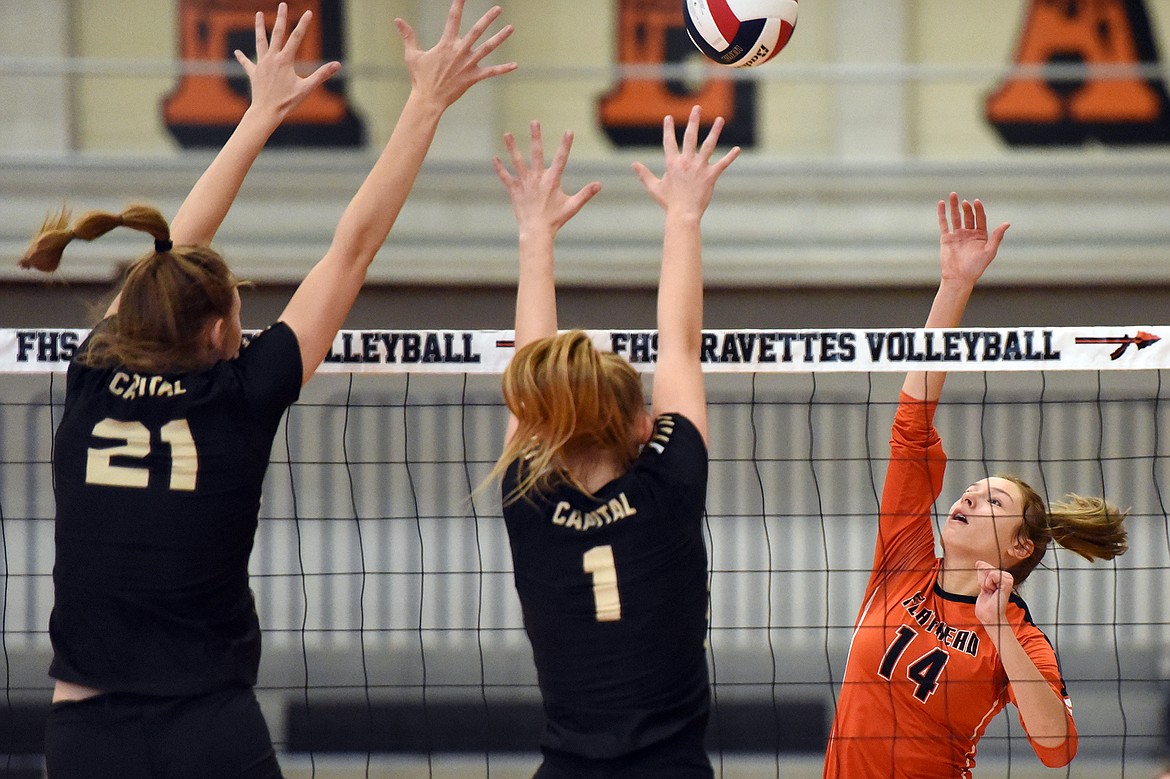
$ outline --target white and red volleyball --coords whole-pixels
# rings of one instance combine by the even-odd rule
[[[684,0],[684,12],[687,30],[692,41],[703,54],[716,63],[730,67],[754,67],[769,61],[788,44],[797,21],[798,13],[798,0]]]

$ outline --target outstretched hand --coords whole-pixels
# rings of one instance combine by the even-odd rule
[[[533,121],[530,126],[530,145],[528,162],[518,148],[514,136],[510,133],[503,135],[514,173],[510,172],[498,156],[492,159],[496,172],[509,194],[520,231],[545,230],[554,234],[577,213],[602,188],[600,183],[592,182],[571,196],[562,190],[562,178],[569,156],[573,139],[572,131],[565,131],[551,165],[546,168],[545,164],[541,126],[539,122]]]
[[[642,163],[634,162],[633,169],[650,195],[668,212],[679,208],[699,217],[704,213],[712,197],[716,181],[742,151],[737,145],[716,162],[711,162],[725,120],[717,116],[701,146],[698,142],[701,111],[697,105],[692,108],[683,138],[682,148],[678,145],[673,117],[668,114],[663,120],[663,141],[665,168],[662,178],[658,178]]]
[[[948,221],[948,201],[940,200],[938,204],[938,217],[940,232],[940,260],[942,279],[947,280],[957,280],[974,284],[994,259],[1009,225],[1005,222],[989,234],[984,206],[978,198],[973,204],[965,200],[961,204],[957,194],[952,192],[949,197],[950,216]]]
[[[340,70],[341,64],[335,61],[323,64],[307,77],[301,78],[295,70],[296,55],[305,36],[312,18],[312,11],[306,11],[286,39],[288,9],[286,3],[281,2],[278,7],[276,19],[270,39],[266,31],[264,13],[258,12],[255,19],[256,59],[255,64],[239,49],[233,53],[243,67],[251,83],[252,107],[273,110],[279,119],[283,119],[304,101],[313,90]]]
[[[405,62],[411,78],[412,90],[422,98],[433,101],[440,110],[445,110],[476,83],[515,70],[517,66],[515,62],[485,67],[480,65],[481,61],[499,47],[513,33],[513,26],[507,25],[477,47],[479,39],[502,12],[499,5],[489,9],[463,37],[459,33],[465,0],[453,0],[443,32],[437,44],[429,50],[420,49],[414,29],[404,20],[396,17],[395,22],[405,46]]]

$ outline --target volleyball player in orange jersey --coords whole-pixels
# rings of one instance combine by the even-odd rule
[[[1124,514],[1100,498],[1074,496],[1048,507],[1034,490],[1016,477],[994,476],[974,481],[949,509],[941,531],[943,558],[935,558],[931,510],[941,491],[946,458],[933,420],[946,372],[911,372],[905,378],[892,431],[891,454],[883,493],[873,569],[857,619],[826,758],[824,777],[859,778],[970,776],[978,741],[992,718],[1011,700],[1036,754],[1046,766],[1065,766],[1077,752],[1077,731],[1053,646],[1031,619],[1026,605],[1015,591],[1037,565],[1053,541],[1089,559],[1110,559],[1126,550]],[[953,193],[938,205],[941,281],[925,326],[932,329],[958,327],[975,283],[995,257],[1008,224],[988,233],[984,204],[963,202]]]
[[[48,221],[21,262],[24,266],[53,271],[73,238],[92,240],[122,225],[154,238],[154,249],[132,263],[117,298],[68,366],[64,407],[53,450],[55,517],[54,603],[49,630],[54,652],[49,674],[56,680],[46,732],[46,763],[52,779],[115,777],[122,779],[281,776],[271,739],[254,693],[260,659],[260,625],[248,580],[248,566],[272,443],[281,419],[323,360],[363,285],[367,270],[401,211],[445,110],[478,81],[513,70],[515,64],[484,66],[479,63],[512,33],[510,26],[479,42],[501,11],[493,7],[461,37],[462,0],[453,0],[443,34],[433,49],[421,50],[411,27],[398,20],[412,88],[385,149],[340,218],[328,251],[300,284],[278,320],[242,349],[238,283],[221,256],[209,246],[253,162],[276,127],[310,92],[340,67],[332,62],[303,80],[295,72],[295,53],[306,32],[308,13],[286,38],[287,6],[280,4],[270,40],[257,13],[255,64],[238,54],[252,85],[252,102],[235,131],[191,191],[170,226],[156,209],[139,205],[118,214],[88,213],[70,227],[65,215]]]
[[[552,165],[546,170],[539,124],[531,128],[531,160],[526,163],[510,136],[505,137],[515,175],[496,159],[497,172],[509,191],[519,227],[520,267],[516,306],[516,352],[503,377],[504,398],[511,414],[504,451],[493,473],[502,476],[504,514],[524,622],[531,643],[546,719],[539,779],[601,778],[676,779],[712,777],[712,768],[703,746],[711,698],[705,649],[708,569],[702,526],[707,476],[707,410],[700,356],[702,316],[701,220],[720,175],[740,152],[737,148],[712,161],[723,120],[716,119],[703,144],[699,143],[699,108],[692,109],[680,149],[671,117],[664,120],[665,172],[660,180],[640,163],[634,167],[645,188],[666,212],[657,309],[659,331],[652,397],[653,420],[646,412],[640,376],[621,356],[597,350],[583,331],[558,334],[553,255],[554,235],[601,187],[594,182],[571,197],[560,190],[572,139],[566,132]]]

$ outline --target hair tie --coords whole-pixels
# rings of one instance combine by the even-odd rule
[[[165,253],[171,251],[173,247],[173,243],[169,238],[163,239],[156,238],[154,244],[156,253]]]

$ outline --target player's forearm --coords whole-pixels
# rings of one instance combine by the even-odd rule
[[[672,213],[668,209],[664,234],[662,265],[658,293],[657,310],[659,337],[659,355],[674,353],[698,359],[703,315],[703,295],[700,215]]]
[[[213,161],[195,184],[172,221],[171,232],[173,242],[178,245],[209,245],[231,207],[252,165],[281,121],[280,115],[276,111],[254,107],[248,109],[234,131]]]
[[[558,326],[556,304],[554,258],[554,243],[555,233],[550,229],[522,229],[519,237],[520,269],[517,290],[515,323],[516,349],[540,338],[555,334]]]
[[[1068,710],[1063,700],[1044,677],[1011,630],[1005,627],[1000,630],[989,628],[989,634],[998,651],[1014,695],[1021,719],[1025,726],[1032,741],[1042,747],[1057,748],[1065,744],[1069,736]]]
[[[424,100],[411,93],[382,153],[341,217],[334,235],[333,248],[339,256],[362,268],[368,267],[390,232],[414,184],[434,137],[442,112],[433,102]]]
[[[961,322],[974,287],[974,282],[944,279],[936,292],[929,315],[924,326],[928,328],[942,328],[957,327]]]
[[[932,303],[924,328],[948,328],[957,327],[961,322],[973,289],[973,282],[944,279],[940,284]],[[903,392],[917,399],[930,401],[939,400],[946,377],[946,372],[937,371],[927,372],[915,371],[907,374],[903,387]]]

